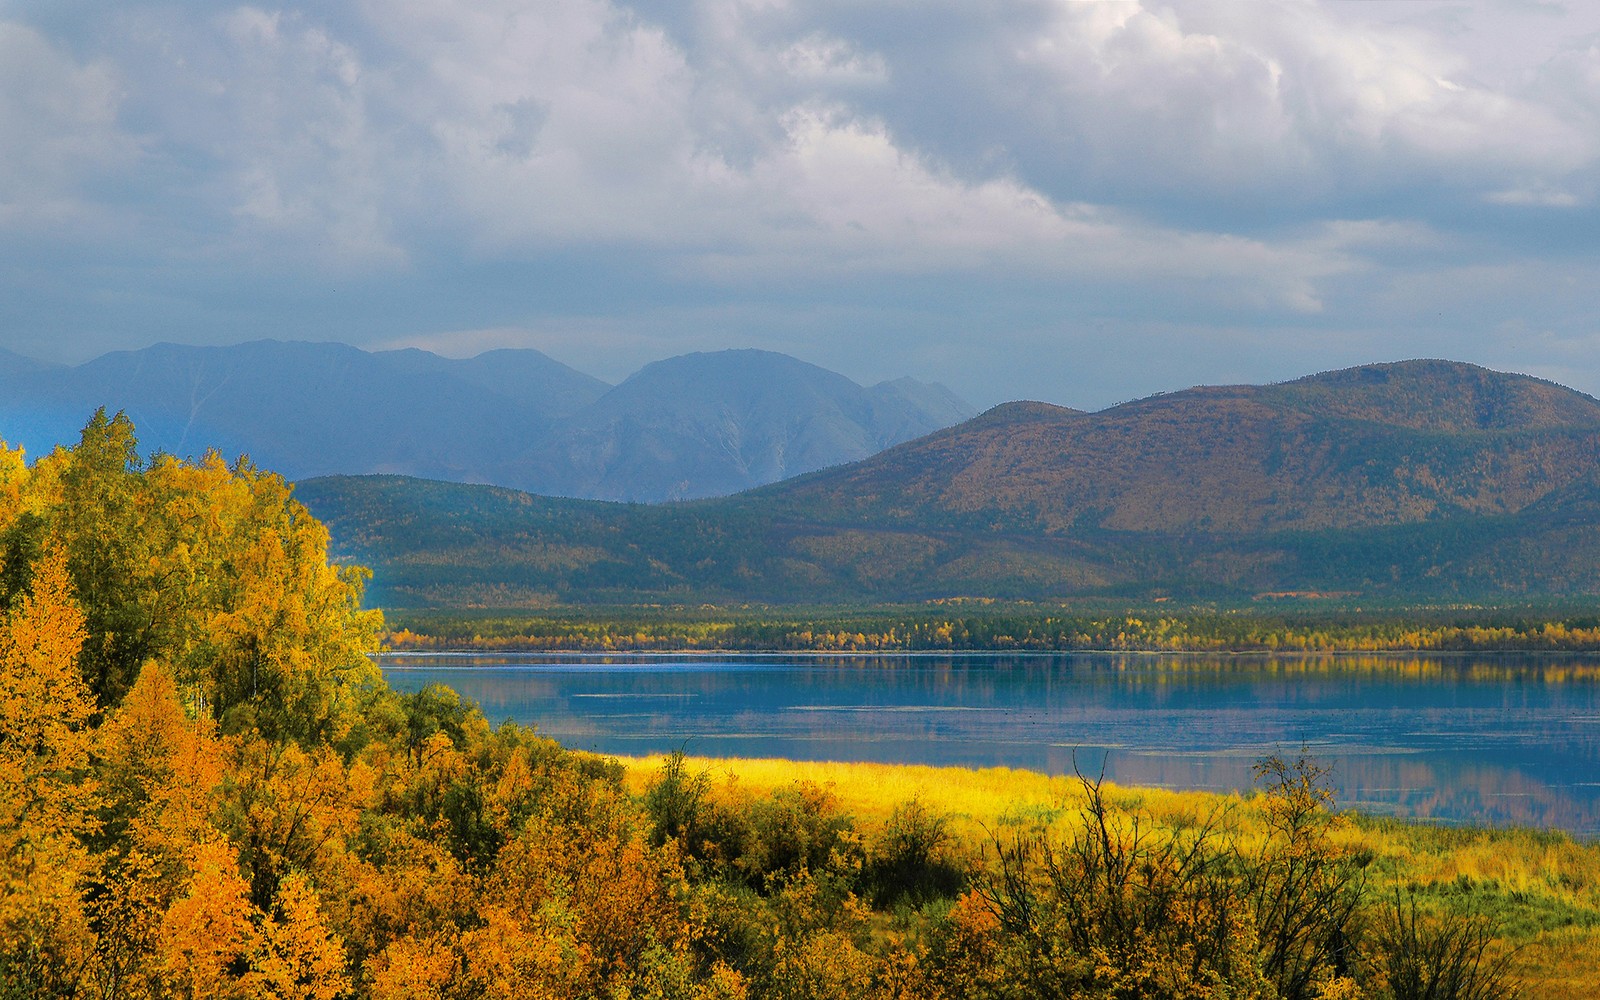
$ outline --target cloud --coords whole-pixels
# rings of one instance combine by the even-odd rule
[[[814,32],[790,45],[778,56],[778,61],[785,71],[797,80],[815,84],[820,83],[855,86],[888,83],[888,66],[880,54],[860,52],[850,41]]]
[[[410,343],[582,342],[598,329],[623,351],[804,343],[804,316],[820,316],[814,342],[880,370],[895,353],[959,359],[972,378],[1003,386],[1038,340],[1071,346],[1106,322],[1234,344],[1251,328],[1313,356],[1320,331],[1411,323],[1428,294],[1475,300],[1482,315],[1459,314],[1486,351],[1506,322],[1549,312],[1507,281],[1493,303],[1470,286],[1488,274],[1589,273],[1600,143],[1600,50],[1582,15],[1456,5],[1182,2],[841,3],[836,0],[704,0],[688,4],[579,0],[357,0],[217,5],[133,1],[99,17],[20,15],[0,24],[0,137],[15,154],[0,160],[0,320],[38,341],[75,326],[99,331],[106,347],[164,325],[175,340],[293,332]],[[60,249],[46,281],[32,264],[47,241]],[[1408,329],[1398,335],[1424,351],[1445,335]],[[989,367],[959,340],[982,328]],[[1128,333],[1129,365],[1147,354]]]
[[[1498,205],[1562,208],[1571,208],[1580,205],[1583,201],[1577,195],[1569,191],[1545,188],[1514,188],[1490,193],[1484,196],[1487,201]]]
[[[304,10],[240,7],[195,20],[160,6],[128,13],[126,38],[100,57],[119,68],[150,123],[152,152],[174,164],[207,163],[190,178],[196,224],[234,227],[241,240],[303,241],[330,259],[404,265],[410,245],[445,239],[486,256],[567,242],[749,250],[796,246],[796,232],[833,232],[847,214],[865,257],[889,241],[922,254],[1019,238],[1026,244],[1085,204],[1142,216],[1158,226],[1229,232],[1205,217],[1211,199],[1290,221],[1352,216],[1430,185],[1469,201],[1553,205],[1581,203],[1567,176],[1594,163],[1600,138],[1572,109],[1450,80],[1461,61],[1409,35],[1345,23],[1314,4],[1015,4],[976,25],[964,5],[920,7],[911,26],[857,23],[828,3],[710,4],[677,35],[624,6],[595,0],[558,4],[492,0],[466,7],[434,0],[360,4],[339,24]],[[73,98],[93,125],[107,125],[106,97]],[[77,87],[106,90],[104,69],[81,69]],[[84,131],[63,120],[48,130],[63,143]],[[1593,68],[1571,57],[1562,72],[1578,81]]]
[[[1464,61],[1431,36],[1345,20],[1336,5],[1203,3],[1018,4],[974,25],[959,10],[935,5],[918,14],[934,27],[874,38],[901,89],[876,99],[907,140],[977,172],[994,162],[1009,165],[1021,181],[1048,195],[1193,217],[1207,215],[1202,202],[1216,203],[1226,216],[1298,217],[1308,210],[1345,213],[1410,195],[1420,183],[1467,200],[1504,184],[1508,170],[1554,175],[1594,162],[1595,132],[1533,93],[1489,88],[1473,83]]]
[[[7,153],[0,160],[0,232],[25,232],[37,234],[54,226],[96,224],[83,200],[82,187],[120,166],[138,162],[138,145],[116,126],[120,99],[118,77],[112,64],[101,61],[80,62],[32,27],[0,21],[0,133]]]

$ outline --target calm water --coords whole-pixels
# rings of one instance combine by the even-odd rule
[[[1334,768],[1335,791],[1343,805],[1446,822],[1539,825],[1600,836],[1600,657],[1233,657],[1074,655],[807,656],[387,656],[382,663],[390,683],[403,691],[443,682],[481,705],[491,721],[516,719],[569,746],[626,756],[686,747],[693,754],[1019,767],[1053,773],[1100,772],[1118,783],[1219,790],[1249,787],[1254,760],[1271,751],[1297,752],[1302,743]]]

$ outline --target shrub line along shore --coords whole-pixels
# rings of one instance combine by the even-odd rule
[[[542,615],[424,611],[390,612],[386,647],[399,651],[560,652],[1050,652],[1305,653],[1600,652],[1600,617],[1592,611],[1556,615],[1534,609],[1460,611],[1431,609],[1296,616],[1219,612],[1156,616],[1142,613],[1095,614],[1004,611],[974,615],[954,615],[928,609],[838,610],[802,615],[774,610],[743,610],[726,615],[647,608],[575,609]]]

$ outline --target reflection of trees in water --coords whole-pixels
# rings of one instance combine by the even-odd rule
[[[1106,776],[1119,783],[1202,789],[1248,789],[1256,757],[1310,740],[1312,752],[1333,765],[1340,801],[1374,811],[1448,821],[1539,825],[1600,834],[1600,790],[1576,783],[1600,778],[1600,658],[1577,656],[1418,656],[972,655],[647,657],[543,658],[470,658],[407,658],[390,679],[403,689],[441,681],[481,704],[491,721],[513,718],[578,747],[625,754],[672,751],[688,741],[702,754],[1020,767],[1064,774],[1076,763],[1085,773],[1098,772],[1104,747],[1113,747]]]
[[[384,667],[410,669],[527,667],[557,669],[581,666],[662,669],[713,666],[779,666],[824,667],[846,673],[875,674],[886,669],[904,670],[937,686],[981,684],[985,677],[1064,675],[1083,679],[1100,675],[1125,677],[1135,684],[1163,685],[1185,676],[1245,680],[1255,677],[1312,676],[1378,676],[1404,680],[1452,680],[1482,683],[1517,681],[1550,685],[1569,683],[1600,684],[1600,657],[1587,654],[1278,654],[1108,653],[982,654],[784,654],[767,657],[740,653],[645,656],[626,654],[563,656],[536,653],[519,656],[492,654],[461,656],[417,655],[383,659]]]
[[[1340,806],[1377,814],[1402,816],[1452,823],[1499,826],[1530,826],[1563,829],[1586,836],[1600,833],[1600,788],[1554,786],[1517,767],[1452,758],[1442,760],[1426,758],[1419,754],[1318,754],[1314,746],[1313,754],[1332,766],[1331,782]],[[1222,756],[1138,754],[1112,750],[1106,757],[1106,776],[1119,784],[1219,790],[1247,790],[1254,784],[1251,769],[1256,759],[1243,754]],[[1078,752],[1078,766],[1099,768],[1102,752],[1086,749]],[[1594,769],[1587,777],[1600,778],[1600,769]],[[1067,769],[1071,766],[1070,752],[1064,752]],[[1582,780],[1585,775],[1571,775],[1568,780]]]

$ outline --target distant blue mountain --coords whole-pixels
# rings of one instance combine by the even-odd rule
[[[36,373],[62,367],[62,366],[40,361],[0,348],[0,379],[9,376]]]
[[[968,419],[975,411],[945,388],[905,379],[864,388],[843,376],[781,354],[756,350],[688,354],[648,365],[590,405],[563,419],[526,454],[524,483],[505,482],[544,494],[599,499],[649,501],[725,495],[823,468],[864,459],[892,446]]]
[[[418,350],[368,352],[343,344],[261,341],[228,347],[194,347],[166,344],[106,355],[76,367],[52,366],[0,351],[0,438],[36,454],[73,441],[95,407],[125,411],[137,425],[142,448],[189,456],[216,449],[228,458],[247,453],[257,464],[296,479],[331,474],[391,473],[461,482],[490,483],[554,495],[646,501],[718,495],[857,459],[971,417],[972,409],[943,388],[907,379],[864,388],[835,373],[768,351],[735,351],[689,355],[653,364],[615,388],[532,350],[497,350],[461,361]]]

